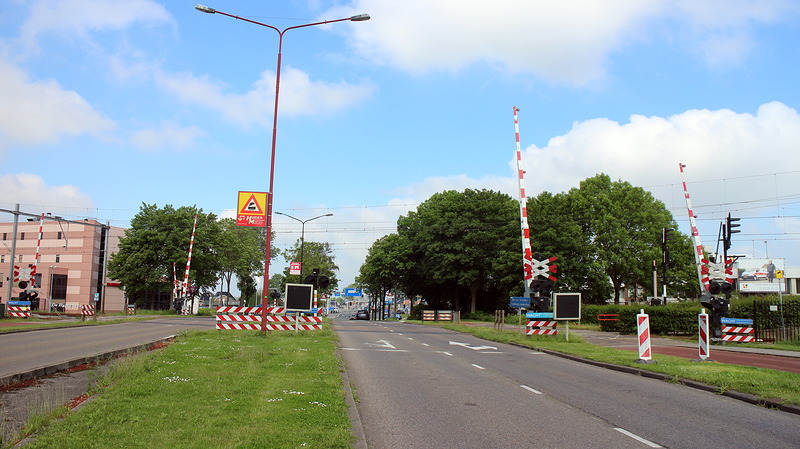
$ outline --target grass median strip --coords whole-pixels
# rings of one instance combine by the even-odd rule
[[[329,328],[321,331],[259,333],[252,331],[198,331],[182,334],[174,344],[157,352],[131,357],[117,362],[103,380],[104,385],[94,399],[41,432],[25,447],[98,448],[116,447],[137,448],[169,447],[198,448],[270,447],[275,448],[349,448],[352,442],[347,407],[343,394],[339,363],[335,355],[335,335]]]

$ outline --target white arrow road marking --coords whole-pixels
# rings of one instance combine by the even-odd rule
[[[469,344],[465,343],[450,341],[449,340],[449,344],[452,345],[463,346],[463,347],[478,351],[490,349],[496,351],[498,347],[486,346],[470,346]]]
[[[378,340],[377,343],[369,343],[365,342],[364,344],[371,346],[375,346],[385,348],[392,349],[396,349],[396,347],[389,342],[385,340]]]

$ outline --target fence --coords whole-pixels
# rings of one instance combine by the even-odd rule
[[[792,341],[800,340],[800,302],[795,301],[789,302],[784,302],[783,308],[773,300],[753,300],[752,314],[754,323],[754,340],[758,342],[774,342],[783,340]]]

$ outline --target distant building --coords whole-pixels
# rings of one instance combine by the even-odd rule
[[[69,313],[79,313],[81,305],[94,304],[98,310],[111,313],[125,311],[126,300],[118,282],[103,276],[109,255],[117,252],[119,239],[124,235],[124,228],[104,225],[95,220],[69,221],[48,217],[43,224],[34,289],[38,292],[39,310],[57,310]],[[0,272],[3,285],[0,289],[0,302],[5,303],[17,297],[21,291],[17,285],[12,285],[12,298],[8,298],[8,284],[13,282],[14,267],[27,268],[35,262],[40,225],[40,220],[20,218],[16,236],[13,235],[13,222],[0,222]],[[11,248],[15,242],[15,258],[11,261]]]

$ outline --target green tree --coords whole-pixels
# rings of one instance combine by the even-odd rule
[[[195,207],[181,207],[176,209],[171,205],[167,205],[160,209],[155,204],[150,205],[143,203],[139,212],[131,221],[131,227],[125,231],[125,236],[120,238],[119,251],[110,258],[108,268],[110,277],[118,279],[128,299],[144,302],[146,297],[151,297],[155,294],[160,297],[172,290],[173,269],[177,266],[178,278],[182,281],[188,255],[192,231],[194,216],[198,215],[189,278],[193,292],[197,293],[216,284],[220,266],[214,251],[221,231],[214,214],[205,214]]]
[[[380,299],[380,304],[376,304],[377,309],[384,310],[383,300],[388,292],[394,290],[399,287],[409,265],[410,250],[407,242],[397,234],[391,234],[382,237],[373,243],[364,262],[360,268],[356,281],[359,285],[374,293],[375,297]]]
[[[287,282],[293,282],[302,283],[307,276],[311,274],[313,269],[319,269],[319,274],[329,278],[329,287],[319,289],[321,293],[329,293],[335,291],[338,287],[338,281],[337,273],[339,269],[335,262],[335,256],[332,248],[330,244],[326,242],[315,242],[306,240],[302,246],[303,254],[303,275],[289,275],[289,268],[284,269],[284,276]],[[299,238],[295,243],[293,247],[284,251],[284,256],[287,262],[296,261],[300,261],[301,241]]]
[[[263,266],[265,254],[265,228],[238,226],[233,218],[219,219],[220,230],[220,237],[216,246],[216,255],[221,267],[220,277],[227,285],[227,292],[231,291],[230,287],[234,274],[239,280],[237,284],[241,283],[247,289],[249,285],[247,280],[241,280],[249,277],[254,289],[255,284],[252,278],[263,274]],[[271,258],[277,257],[277,251],[271,251]],[[244,292],[240,286],[240,292]]]
[[[495,191],[467,189],[463,192],[449,191],[434,194],[414,211],[398,219],[398,234],[409,242],[409,260],[414,263],[408,267],[404,291],[408,294],[423,294],[434,302],[441,298],[450,298],[459,310],[462,289],[470,296],[469,310],[474,313],[478,308],[479,292],[486,292],[490,287],[507,298],[508,293],[517,283],[522,274],[519,235],[519,217],[517,202],[507,195]],[[519,266],[516,277],[513,273],[513,266]]]

